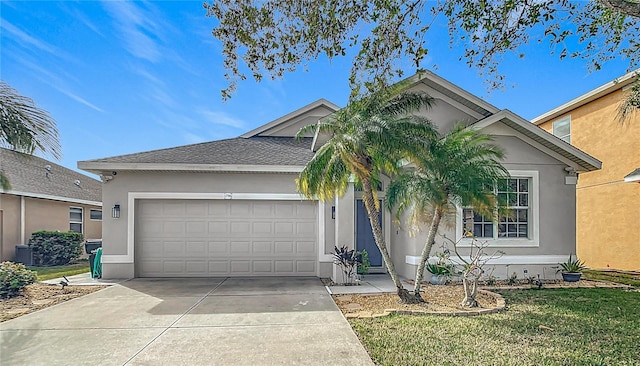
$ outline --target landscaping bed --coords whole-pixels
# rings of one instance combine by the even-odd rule
[[[66,286],[63,288],[59,285],[51,285],[43,283],[35,283],[26,287],[19,296],[7,299],[0,297],[0,322],[15,318],[44,308],[88,294],[97,291],[107,286]]]

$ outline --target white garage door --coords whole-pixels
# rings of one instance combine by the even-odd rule
[[[317,271],[317,205],[312,201],[256,201],[234,200],[161,200],[149,199],[137,201],[135,227],[135,249],[136,275],[140,277],[196,277],[219,276],[315,276]]]

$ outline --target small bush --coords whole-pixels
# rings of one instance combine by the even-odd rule
[[[23,288],[35,282],[37,277],[36,272],[29,270],[22,264],[7,261],[0,263],[0,297],[7,298],[17,296]]]
[[[33,256],[35,264],[39,266],[50,266],[65,265],[79,258],[82,253],[82,244],[84,239],[82,233],[70,232],[41,231],[33,233],[28,245],[33,249]]]

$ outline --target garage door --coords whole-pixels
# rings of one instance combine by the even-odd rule
[[[314,202],[302,201],[190,200],[139,200],[136,207],[135,248],[136,276],[141,277],[195,277],[218,276],[315,276],[317,272],[317,207]]]

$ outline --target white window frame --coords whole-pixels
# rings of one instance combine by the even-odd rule
[[[572,125],[571,116],[569,115],[553,122],[552,125],[552,131],[553,135],[559,138],[568,143],[571,143],[571,135]],[[569,129],[569,133],[561,136],[556,133],[556,128],[557,124],[559,124],[562,122],[568,122]]]
[[[102,221],[102,210],[100,209],[90,209],[90,213],[89,217],[91,221]],[[100,212],[100,219],[94,219],[92,216],[93,211],[94,212]]]
[[[69,220],[69,231],[73,231],[71,229],[71,224],[80,224],[81,229],[80,233],[84,234],[84,211],[83,207],[74,206],[70,206],[69,209],[69,215],[70,213]],[[71,218],[71,211],[73,210],[76,209],[80,210],[81,217],[81,221],[73,221]]]
[[[493,238],[477,238],[481,241],[487,241],[490,246],[497,247],[539,247],[539,216],[540,212],[539,205],[539,171],[514,170],[507,170],[511,178],[530,179],[529,196],[529,211],[528,216],[529,234],[528,238],[499,237],[498,230],[499,221],[494,223],[493,234]],[[459,240],[459,247],[470,247],[472,239],[463,237],[463,207],[457,207],[456,222],[456,240]]]

